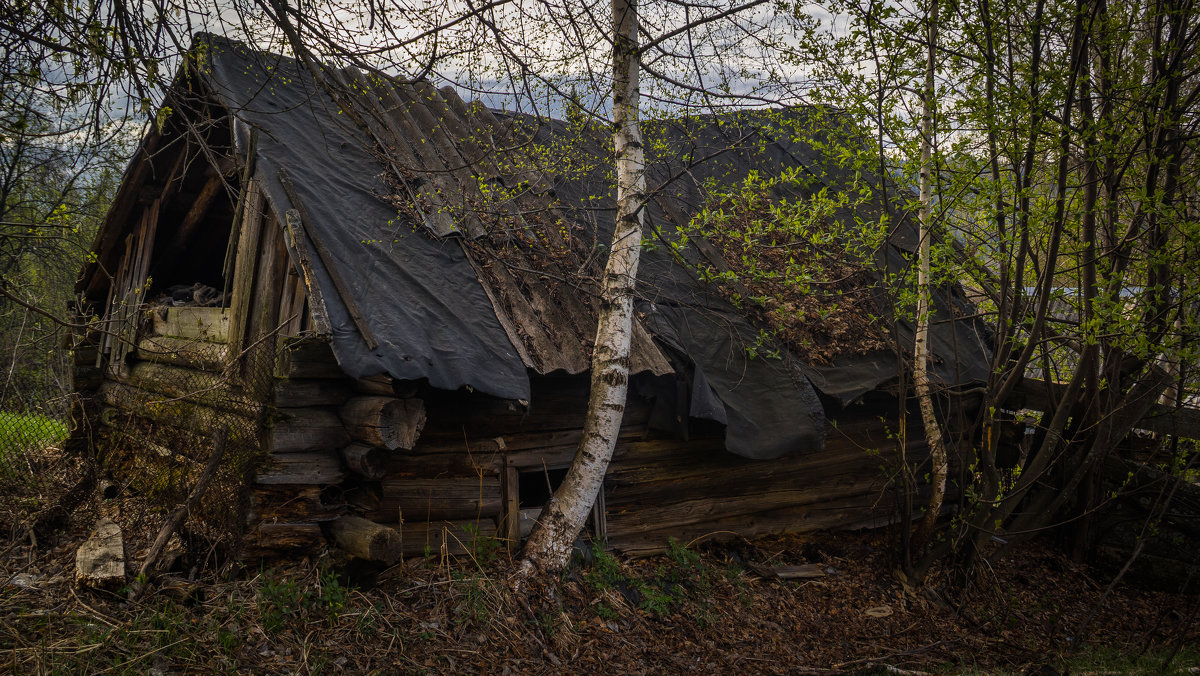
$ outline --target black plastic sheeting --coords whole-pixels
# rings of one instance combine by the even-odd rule
[[[314,235],[330,250],[380,346],[368,350],[319,259],[313,260],[333,329],[333,349],[344,371],[356,377],[385,373],[400,379],[426,379],[435,387],[452,390],[465,386],[502,398],[529,399],[530,385],[526,369],[496,318],[490,302],[458,241],[436,240],[382,199],[388,191],[380,176],[384,170],[364,137],[291,59],[254,52],[220,38],[209,38],[207,82],[238,121],[240,148],[246,148],[246,123],[259,129],[256,175],[278,215],[293,207],[276,178],[279,167],[285,167],[309,215]],[[752,357],[747,347],[762,343],[762,333],[690,271],[696,252],[663,246],[645,250],[639,276],[638,312],[661,345],[686,367],[679,375],[690,382],[689,415],[726,424],[726,450],[754,459],[819,450],[825,438],[825,412],[816,390],[844,405],[898,376],[900,359],[890,351],[841,357],[828,367],[803,365],[780,349],[781,358]],[[846,177],[830,173],[814,146],[798,141],[777,125],[777,114],[709,118],[650,130],[673,149],[672,157],[646,167],[651,187],[662,187],[647,207],[648,241],[672,242],[676,226],[687,222],[703,199],[702,186],[709,180],[732,186],[756,169],[765,176],[784,167],[804,167],[819,185],[835,185]],[[949,385],[986,379],[988,360],[975,325],[957,320],[933,326],[934,377]],[[563,211],[588,227],[599,242],[608,242],[612,229],[612,187],[601,166],[590,176],[557,181],[554,187]],[[906,265],[914,236],[910,228],[898,230],[883,255],[891,269]],[[962,304],[949,289],[938,295],[938,316],[949,317],[949,304]],[[542,141],[567,131],[561,122],[536,125]],[[591,153],[607,158],[607,140],[596,136]],[[780,189],[801,197],[818,187]],[[901,327],[901,339],[911,342],[911,327]],[[609,196],[597,210],[594,195]],[[681,157],[691,161],[685,172]]]
[[[293,208],[278,179],[278,169],[284,167],[309,216],[309,227],[330,251],[379,345],[370,351],[359,333],[319,257],[312,261],[330,317],[333,350],[343,370],[355,378],[385,373],[399,379],[427,379],[432,386],[453,391],[465,385],[502,398],[529,399],[530,389],[525,367],[500,324],[458,241],[435,241],[380,198],[389,192],[380,178],[383,168],[369,150],[368,142],[293,59],[255,52],[221,38],[210,38],[208,81],[211,88],[239,121],[239,146],[246,148],[246,123],[258,128],[256,176],[278,216]]]

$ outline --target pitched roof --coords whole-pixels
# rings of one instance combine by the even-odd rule
[[[204,60],[197,73],[213,97],[232,114],[238,152],[247,153],[251,128],[257,129],[255,175],[278,216],[303,205],[311,238],[325,246],[378,345],[369,346],[318,255],[312,261],[328,314],[333,349],[343,369],[353,377],[385,373],[399,379],[426,379],[437,388],[469,387],[503,398],[529,399],[529,371],[580,373],[588,368],[597,304],[596,285],[614,217],[610,152],[605,134],[589,126],[504,114],[462,101],[453,90],[327,68],[325,75],[340,84],[338,101],[293,59],[255,51],[222,38],[202,36]],[[644,250],[631,370],[662,375],[673,371],[690,384],[690,415],[726,423],[726,447],[739,455],[764,458],[821,447],[825,413],[813,385],[833,399],[848,402],[898,376],[898,358],[889,350],[844,354],[823,367],[806,364],[783,351],[781,359],[752,358],[745,348],[760,339],[762,330],[695,274],[691,264],[705,252],[663,246]],[[668,238],[675,225],[686,224],[703,202],[705,184],[737,184],[752,172],[801,166],[821,183],[838,182],[814,145],[789,133],[786,122],[806,118],[812,111],[792,109],[659,123],[650,135],[661,146],[646,166],[650,184],[663,186],[647,204],[648,242]],[[986,378],[986,359],[975,327],[953,320],[934,330],[935,375],[949,385]],[[897,231],[881,256],[890,268],[904,266],[912,228]],[[944,313],[960,300],[942,293],[938,300]],[[781,195],[816,189],[783,186]],[[289,192],[279,179],[281,169],[295,188]],[[545,157],[558,149],[571,157]]]

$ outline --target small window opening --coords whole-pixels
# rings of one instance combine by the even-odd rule
[[[519,473],[519,505],[521,509],[544,507],[548,502],[552,494],[561,484],[567,473],[567,468],[549,469],[537,468]]]

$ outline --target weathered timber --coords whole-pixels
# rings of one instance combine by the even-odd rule
[[[297,551],[315,556],[326,543],[326,539],[319,524],[312,523],[264,523],[254,527],[248,532],[244,541],[243,557],[266,557],[286,552]]]
[[[346,513],[346,505],[342,503],[326,503],[322,496],[321,487],[314,485],[288,485],[254,485],[250,491],[250,502],[246,522],[252,524],[261,522],[288,521],[321,522],[332,520]]]
[[[280,167],[278,177],[280,182],[299,217],[299,224],[321,260],[329,276],[347,311],[368,348],[374,351],[378,346],[378,342],[361,312],[347,284],[341,275],[340,268],[329,251],[310,224],[308,215],[284,168]]]
[[[406,516],[406,521],[395,528],[400,531],[402,539],[402,551],[405,556],[438,555],[458,555],[471,554],[477,550],[480,539],[496,537],[496,524],[490,519],[426,522],[409,522]]]
[[[387,476],[390,453],[385,449],[355,442],[341,449],[341,457],[350,471],[368,480],[378,480]]]
[[[669,521],[658,527],[648,524],[633,512],[622,513],[610,506],[608,513],[608,542],[611,547],[628,555],[643,556],[667,551],[670,537],[682,541],[716,540],[772,534],[809,532],[832,529],[848,530],[878,527],[892,522],[895,509],[887,500],[881,500],[877,490],[862,494],[823,500],[817,503],[721,518],[713,518],[691,523],[676,523]]]
[[[125,558],[123,537],[120,527],[109,518],[103,517],[97,522],[90,537],[77,549],[75,579],[77,584],[85,587],[112,590],[125,584]]]
[[[244,341],[251,304],[256,266],[259,258],[259,246],[264,222],[265,198],[262,189],[252,178],[243,188],[244,195],[232,283],[230,293],[230,318],[227,330],[227,340],[235,353],[240,354],[245,345]]]
[[[391,453],[388,465],[386,479],[406,479],[415,478],[434,479],[447,476],[472,477],[482,474],[496,474],[504,465],[504,455],[500,452],[475,449],[471,452],[437,454],[433,455],[417,455],[406,453]]]
[[[345,374],[338,365],[329,342],[316,338],[304,338],[299,340],[285,340],[276,362],[276,377],[290,379],[319,378],[346,378]]]
[[[170,307],[151,310],[153,335],[158,336],[200,340],[217,343],[228,343],[231,312],[229,308],[207,307]]]
[[[217,343],[200,340],[165,336],[150,336],[140,339],[134,356],[139,360],[179,366],[220,373],[228,363],[229,354],[228,345],[224,343]]]
[[[164,395],[168,398],[180,399],[251,417],[261,412],[261,403],[246,395],[239,387],[231,386],[227,379],[219,375],[176,366],[146,362],[135,363],[125,378],[115,379],[124,384]]]
[[[332,484],[341,482],[346,477],[339,459],[334,452],[308,452],[271,455],[263,468],[254,479],[258,484],[271,485],[296,484],[309,485]]]
[[[298,213],[292,209],[285,213],[283,225],[286,245],[293,263],[303,278],[308,310],[302,317],[302,329],[306,327],[311,319],[311,327],[318,336],[327,338],[332,335],[327,308],[312,263],[312,254],[309,248]]]
[[[811,485],[760,492],[751,491],[740,495],[730,495],[716,500],[698,492],[688,499],[680,495],[672,499],[661,499],[654,493],[649,501],[625,501],[617,491],[605,491],[610,513],[610,526],[614,533],[631,534],[705,523],[718,524],[732,520],[752,522],[755,515],[765,515],[777,510],[789,510],[858,496],[879,495],[885,481],[879,476],[868,476],[849,481],[826,485],[819,483]],[[620,528],[612,514],[621,514]]]
[[[385,375],[377,375],[357,379],[354,381],[355,391],[359,393],[378,396],[393,397],[397,396],[393,387],[393,379]]]
[[[353,389],[351,380],[347,379],[281,379],[276,381],[275,392],[275,401],[278,406],[292,408],[318,406],[340,406],[352,396]]]
[[[406,521],[456,520],[480,517],[497,517],[501,510],[501,493],[499,476],[492,476],[430,479],[385,479],[381,481],[382,495],[380,507],[367,515],[374,520],[394,519],[398,513],[403,513]]]
[[[336,451],[349,443],[351,439],[337,414],[329,409],[314,407],[310,408],[279,409],[278,414],[281,418],[270,430],[270,451],[274,454],[285,454],[310,451],[327,451],[331,457],[336,457]]]
[[[195,403],[186,398],[178,399],[112,381],[105,381],[99,389],[100,402],[157,423],[188,430],[208,430],[221,424],[252,425],[257,418],[253,415],[246,415],[242,412],[230,412]],[[102,417],[101,422],[112,425],[111,420]]]
[[[340,409],[341,419],[353,438],[371,445],[392,450],[412,450],[425,424],[426,416],[423,402],[419,399],[401,399],[386,397],[367,396],[353,398]]]
[[[391,565],[402,556],[402,536],[396,529],[356,516],[344,516],[331,522],[328,527],[331,537],[337,546],[348,553],[359,558]]]

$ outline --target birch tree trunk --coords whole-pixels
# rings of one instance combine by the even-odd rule
[[[535,572],[555,572],[562,569],[597,497],[614,450],[626,405],[632,326],[633,292],[638,266],[642,234],[645,185],[643,146],[638,121],[639,89],[637,0],[613,0],[613,111],[617,188],[617,210],[612,244],[603,279],[602,297],[591,368],[591,390],[582,441],[567,475],[544,509],[524,549],[524,559],[517,573],[518,583]]]
[[[919,530],[918,547],[922,546],[933,530],[944,500],[948,471],[948,454],[944,438],[934,412],[932,388],[929,377],[929,341],[931,310],[931,260],[932,216],[931,201],[933,164],[932,159],[935,56],[938,9],[938,0],[931,0],[927,32],[927,58],[922,103],[918,275],[918,296],[913,378],[927,440],[931,451],[931,493],[926,513]]]

